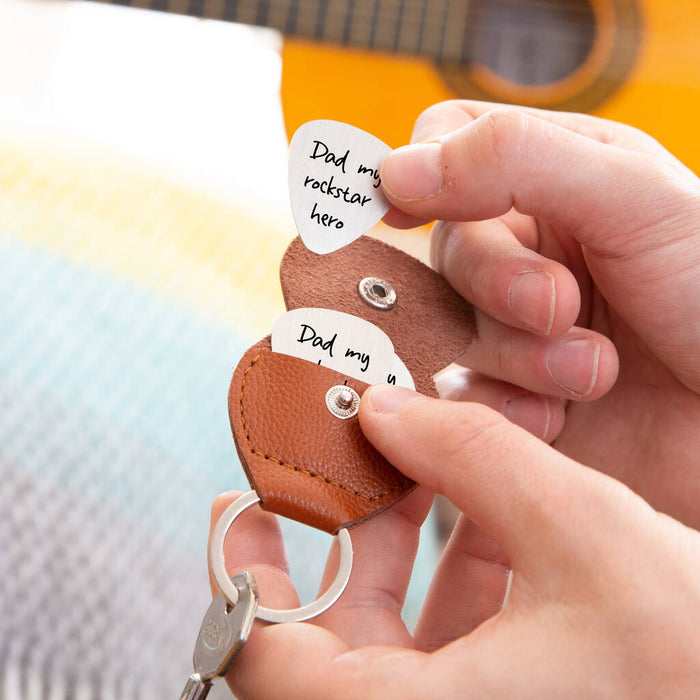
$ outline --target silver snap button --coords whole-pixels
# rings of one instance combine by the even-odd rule
[[[348,419],[356,415],[359,411],[360,397],[354,389],[345,385],[338,385],[330,388],[327,392],[325,398],[326,405],[329,411],[335,416],[343,420]]]
[[[368,277],[361,280],[358,288],[360,296],[365,302],[378,309],[389,309],[393,307],[397,300],[396,292],[390,283],[382,279],[374,277]]]

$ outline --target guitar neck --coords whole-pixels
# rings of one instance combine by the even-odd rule
[[[99,0],[103,2],[273,28],[287,35],[367,49],[424,56],[431,59],[462,63],[467,61],[467,47],[469,2],[447,0],[170,0]]]

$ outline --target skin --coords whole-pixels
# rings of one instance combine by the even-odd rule
[[[388,218],[395,225],[414,225],[417,217],[470,223],[437,222],[432,233],[432,264],[479,310],[479,338],[460,360],[473,371],[455,371],[442,378],[443,397],[484,402],[553,444],[563,453],[622,480],[652,504],[697,529],[700,525],[700,473],[696,453],[700,406],[700,248],[696,224],[700,217],[700,186],[696,177],[646,134],[626,126],[588,116],[506,108],[479,102],[452,101],[429,108],[416,123],[414,141],[438,151],[442,175],[437,196],[419,196],[431,175],[419,153],[425,146],[402,148],[383,164],[382,180],[386,194],[398,208]],[[567,368],[565,384],[578,389],[571,392],[556,383],[547,368],[547,352],[573,337],[600,346],[596,363],[578,346],[564,343],[560,361]],[[554,281],[550,289],[511,289],[511,284],[533,270],[544,272]],[[535,332],[513,314],[512,307],[527,309],[542,328]],[[509,406],[525,389],[531,392],[522,406]]]
[[[429,109],[417,122],[413,145],[387,156],[382,169],[382,185],[395,207],[386,220],[403,227],[434,218],[432,263],[478,310],[479,336],[461,359],[465,366],[441,377],[442,390],[453,400],[431,400],[399,387],[375,386],[363,395],[359,419],[366,436],[397,468],[423,485],[410,497],[352,530],[356,561],[348,589],[331,609],[312,623],[258,626],[227,676],[233,690],[240,698],[692,698],[700,696],[700,465],[697,450],[700,415],[700,245],[700,187],[696,178],[650,138],[630,128],[589,117],[524,110],[470,102],[448,102]],[[275,517],[256,510],[246,513],[225,548],[231,572],[248,569],[256,576],[265,605],[284,608],[297,605]],[[418,537],[434,491],[444,495],[463,512],[443,555],[416,629],[410,635],[399,618]],[[214,521],[236,494],[225,494],[214,503]],[[502,605],[509,570],[513,580],[507,606]],[[330,553],[327,580],[335,573],[335,552]]]

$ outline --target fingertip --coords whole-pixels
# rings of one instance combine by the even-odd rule
[[[564,426],[565,411],[563,401],[557,397],[545,396],[539,394],[530,393],[515,397],[507,402],[503,412],[508,420],[548,443],[552,442],[559,434]]]
[[[559,434],[563,428],[565,415],[565,400],[556,397],[528,391],[518,386],[486,377],[466,368],[458,367],[450,367],[435,377],[435,383],[441,398],[448,400],[481,403],[502,413],[510,422],[523,428],[535,436],[548,443],[552,442]]]
[[[551,444],[559,437],[564,427],[566,420],[566,409],[568,404],[567,400],[556,397],[546,397],[549,403],[550,415],[550,420],[542,438],[544,442]]]
[[[287,573],[288,567],[279,521],[276,516],[257,507],[253,507],[240,514],[232,524],[224,540],[223,551],[229,572],[237,572],[251,565],[268,564]],[[226,510],[242,493],[237,491],[231,491],[222,494],[215,499],[212,506],[210,536],[216,524]]]
[[[598,335],[600,345],[600,349],[598,359],[597,378],[590,395],[591,399],[599,398],[607,393],[615,384],[619,375],[620,366],[618,352],[613,342],[607,337],[602,335]]]
[[[419,398],[413,399],[405,392],[406,400],[397,407],[391,406],[391,413],[374,412],[369,404],[363,417],[362,409],[360,415],[363,431],[370,441],[393,464],[405,474],[434,491],[440,492],[440,474],[430,467],[434,461],[438,463],[451,450],[446,446],[445,435],[451,439],[460,436],[456,441],[462,443],[462,437],[472,433],[479,434],[490,429],[493,425],[506,423],[502,415],[484,404],[459,402],[431,399],[409,392]],[[373,390],[372,394],[389,395],[383,385],[377,385]],[[391,425],[386,423],[391,418]]]
[[[575,324],[579,316],[581,308],[581,292],[576,278],[568,268],[558,262],[552,261],[548,263],[549,269],[555,280],[555,297],[553,307],[553,315],[552,322],[547,335],[551,337],[558,337],[568,332]]]
[[[576,321],[580,310],[581,296],[577,281],[569,269],[560,263],[524,247],[507,224],[499,219],[479,222],[438,222],[432,227],[430,256],[433,267],[446,278],[453,288],[480,310],[505,324],[545,337],[556,337],[567,332]]]
[[[440,398],[447,400],[469,400],[470,379],[471,371],[466,368],[452,365],[440,371],[434,378],[434,381],[436,389]]]
[[[460,265],[459,257],[462,253],[464,247],[458,223],[441,220],[435,223],[430,230],[430,261],[432,268],[445,277],[458,292],[462,292],[462,286],[453,277],[452,270]]]
[[[380,173],[383,191],[391,201],[399,205],[417,202],[437,196],[444,189],[443,174],[441,155],[442,149],[440,142],[429,142],[400,147],[386,156],[381,165]]]
[[[243,493],[241,491],[230,491],[219,494],[212,503],[210,511],[210,527],[213,528],[215,524],[229,505]]]
[[[554,324],[556,307],[556,277],[546,270],[525,270],[515,275],[510,284],[507,295],[507,307],[516,319],[528,329],[542,335],[549,335]]]
[[[428,398],[417,392],[407,388],[398,386],[393,386],[386,384],[378,384],[370,387],[364,392],[362,399],[362,404],[365,408],[365,413],[378,414],[393,414],[399,411],[405,406],[410,403],[422,400],[428,400]]]
[[[534,268],[531,261],[524,261],[524,268],[513,275],[506,296],[506,304],[517,326],[543,337],[559,337],[569,331],[574,325],[579,315],[581,303],[580,291],[576,279],[568,268],[553,260],[542,259],[542,265]]]
[[[392,206],[382,219],[386,225],[395,229],[410,229],[419,227],[430,223],[430,220],[414,216],[403,211],[396,206]]]
[[[562,392],[562,396],[581,401],[591,401],[599,398],[609,391],[617,379],[619,368],[619,359],[614,345],[609,339],[598,333],[587,331],[574,333],[551,346],[545,358],[546,370]]]
[[[380,445],[397,432],[391,426],[402,421],[398,414],[412,404],[432,400],[416,392],[403,387],[392,386],[384,384],[370,386],[361,397],[360,410],[358,416],[361,428],[365,436],[371,443],[381,451]]]

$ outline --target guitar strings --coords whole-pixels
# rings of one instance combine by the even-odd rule
[[[576,13],[590,15],[592,4],[587,0],[588,8],[583,8],[579,2],[562,4],[559,0],[526,0],[528,7],[539,6],[549,9],[563,10],[569,13]],[[388,5],[404,5],[424,8],[437,3],[433,0],[366,0],[365,5],[383,4]],[[509,5],[520,8],[524,5],[523,0],[491,0],[497,5]],[[301,0],[267,0],[267,4],[281,6],[288,3],[298,2]],[[455,2],[448,0],[445,4],[468,9],[469,0],[462,2]],[[485,4],[489,4],[489,0],[470,0],[478,7]],[[338,1],[326,0],[331,5],[339,5]],[[253,0],[251,4],[257,4],[263,0]],[[615,5],[614,0],[609,0],[611,7]]]
[[[346,6],[341,8],[338,3],[331,0],[315,0],[318,7],[317,14],[323,18],[341,19],[345,23],[350,17],[352,21],[361,21],[372,25],[384,7],[384,14],[390,14],[393,9],[398,16],[406,15],[408,11],[420,16],[422,22],[429,22],[435,13],[427,11],[429,7],[434,8],[437,3],[424,0],[352,0],[341,3]],[[253,16],[256,23],[266,25],[272,10],[278,15],[288,9],[287,14],[299,14],[300,5],[304,4],[307,8],[314,4],[314,0],[246,0],[222,0],[205,0],[197,4],[206,6],[210,4],[215,5],[219,15],[223,10],[227,16],[237,16],[244,6],[256,8],[251,12],[246,13]],[[567,5],[563,7],[561,3],[553,0],[527,0],[529,8],[538,5],[549,10],[556,10],[567,15],[577,14],[592,18],[592,22],[583,23],[576,20],[560,19],[558,25],[567,25],[596,24],[590,9],[585,9],[577,5]],[[442,9],[448,12],[461,10],[463,15],[477,18],[488,13],[481,7],[482,3],[476,2],[474,9],[470,9],[469,3],[457,3],[446,0]],[[189,0],[174,0],[170,2],[159,0],[151,0],[152,5],[164,5],[170,9],[189,4]],[[496,4],[522,8],[522,2],[518,0],[496,0]]]
[[[522,40],[522,35],[517,25],[495,26],[478,26],[484,3],[476,1],[471,9],[468,2],[458,3],[447,0],[439,3],[425,0],[349,0],[339,3],[328,0],[221,0],[150,0],[151,7],[155,9],[273,27],[287,34],[314,38],[352,46],[362,46],[399,53],[467,63],[474,45],[473,34],[501,42]],[[585,14],[591,21],[583,22],[559,18],[556,26],[581,27],[586,25],[597,28],[599,24],[588,10],[576,3],[563,8],[566,15]],[[576,33],[564,39],[557,38],[554,60],[563,55],[562,47],[568,46],[578,50],[595,44],[595,40]],[[615,43],[636,45],[636,31],[611,23],[617,29]],[[551,0],[528,0],[529,5],[562,10],[562,4]],[[518,0],[496,0],[497,5],[523,6]],[[626,60],[611,58],[608,66],[627,65]],[[551,29],[546,20],[537,18],[534,22]],[[315,17],[313,12],[301,12],[315,3]],[[126,4],[132,4],[134,0],[126,0]],[[272,18],[278,20],[271,25]],[[529,28],[533,26],[531,18]]]
[[[435,7],[438,3],[433,0],[360,0],[349,0],[348,4],[353,4],[356,8],[355,13],[364,13],[372,15],[378,5],[405,9],[408,8],[418,13],[425,13],[429,6]],[[593,9],[592,4],[586,0],[588,7],[582,7],[580,3],[564,3],[553,0],[526,0],[528,9],[540,8],[550,12],[555,11],[569,15],[577,14],[588,17],[592,17]],[[462,2],[455,2],[448,0],[443,3],[446,7],[462,10],[466,13],[472,13],[476,16],[488,13],[484,6],[490,4],[488,1],[471,0],[475,7],[471,10],[469,0]],[[314,0],[266,0],[265,4],[278,10],[286,5],[299,5],[301,1],[308,6],[312,5]],[[345,9],[337,9],[345,2],[333,2],[333,0],[315,0],[319,3],[328,4],[328,14],[345,15]],[[523,9],[523,0],[493,0],[494,6],[502,5]],[[248,4],[252,6],[260,3],[265,0],[249,0]],[[609,0],[610,9],[615,10],[615,0]],[[236,0],[226,0],[231,2]]]
[[[443,24],[445,14],[456,8],[464,10],[461,14],[464,19],[478,18],[469,25],[477,24],[480,14],[485,14],[483,10],[470,10],[466,7],[458,8],[457,4],[450,2],[444,3],[443,11],[433,12],[434,2],[429,13],[426,0],[375,0],[371,5],[358,3],[357,0],[348,0],[346,7],[342,11],[337,5],[327,0],[317,0],[317,19],[310,22],[316,26],[328,24],[328,20],[339,21],[343,29],[354,24],[371,27],[377,24],[381,15],[388,19],[403,23],[411,10],[417,14],[412,18],[418,26]],[[311,5],[314,0],[255,0],[248,6],[257,6],[256,11],[240,17],[242,3],[238,0],[200,0],[199,5],[206,6],[212,4],[218,12],[211,12],[211,16],[218,16],[223,13],[235,20],[263,25],[267,25],[273,9],[279,17],[279,10],[285,10],[287,16],[299,15],[300,4]],[[183,7],[191,4],[191,0],[174,0],[164,3],[168,9],[186,12]],[[594,18],[589,22],[581,22],[562,19],[557,22],[557,26],[580,26],[584,25],[597,26]],[[548,0],[528,0],[532,3],[561,9],[561,5]],[[576,12],[591,17],[590,13],[579,8],[571,7],[565,11],[569,14]],[[492,34],[499,33],[501,29],[490,27],[482,27],[481,31]],[[516,6],[519,0],[499,0],[500,3],[506,3]],[[536,23],[547,25],[547,19],[535,19]],[[161,0],[152,0],[152,4],[161,4]],[[391,16],[391,10],[395,11],[395,17]],[[385,36],[393,36],[393,31]],[[528,22],[532,26],[533,20]]]

